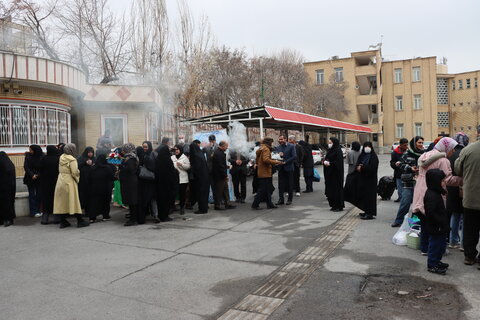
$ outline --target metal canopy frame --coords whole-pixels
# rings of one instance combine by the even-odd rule
[[[219,125],[226,128],[230,122],[235,121],[241,122],[247,127],[251,127],[260,128],[261,138],[264,134],[264,129],[289,130],[296,130],[305,133],[305,131],[322,133],[339,132],[371,133],[371,129],[367,127],[354,125],[350,123],[314,116],[314,118],[330,121],[335,121],[336,123],[350,126],[352,125],[365,129],[363,130],[358,130],[342,128],[334,126],[315,124],[306,122],[290,120],[276,119],[267,111],[267,108],[276,110],[289,112],[293,115],[306,116],[312,116],[307,114],[268,106],[262,106],[239,110],[184,120],[184,122],[190,125],[200,125],[204,124]]]

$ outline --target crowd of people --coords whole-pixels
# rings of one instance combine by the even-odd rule
[[[93,147],[87,147],[77,159],[76,148],[72,143],[47,146],[45,155],[39,145],[31,145],[25,157],[23,181],[29,192],[29,213],[31,217],[41,217],[41,224],[55,223],[64,228],[70,226],[69,217],[76,217],[78,227],[85,227],[100,220],[109,222],[112,197],[115,204],[129,209],[124,226],[131,226],[146,223],[148,216],[156,223],[171,221],[170,213],[177,211],[182,215],[196,206],[195,214],[206,214],[212,201],[214,210],[228,210],[236,207],[232,202],[229,187],[229,172],[231,177],[235,202],[244,204],[248,193],[246,182],[252,159],[236,150],[230,150],[227,141],[217,143],[215,135],[209,136],[209,144],[202,149],[198,139],[187,145],[182,141],[171,148],[169,138],[164,138],[155,150],[151,141],[144,141],[140,147],[128,143],[111,153],[113,144],[107,133],[99,139],[96,153]],[[477,195],[480,188],[480,142],[470,143],[468,136],[461,132],[452,137],[439,137],[424,151],[424,137],[417,136],[409,140],[402,138],[399,145],[391,154],[390,164],[393,170],[399,205],[392,227],[400,227],[409,212],[418,217],[421,225],[420,248],[422,255],[428,255],[427,267],[430,272],[445,274],[449,265],[440,261],[447,247],[464,250],[465,264],[472,265],[477,262],[480,225],[480,199]],[[270,209],[293,204],[294,195],[300,196],[300,172],[302,168],[306,187],[303,193],[313,192],[314,164],[311,145],[306,141],[297,142],[295,136],[280,135],[277,147],[273,147],[273,139],[267,137],[257,144],[253,161],[254,175],[251,189],[255,195],[251,208],[258,211],[262,202]],[[323,161],[326,198],[332,212],[343,212],[346,200],[361,210],[360,217],[364,220],[373,220],[377,214],[377,190],[379,159],[371,142],[360,143],[354,142],[347,156],[348,172],[345,180],[343,153],[338,139],[330,136],[327,153]],[[6,226],[13,225],[15,216],[14,200],[16,188],[15,167],[5,152],[0,152],[0,222]],[[275,204],[272,199],[275,188],[272,177],[276,171],[278,175],[278,200]],[[278,153],[279,159],[272,158],[272,153]]]
[[[395,228],[401,226],[406,215],[410,213],[418,217],[421,226],[420,239],[420,250],[422,255],[428,256],[427,263],[428,271],[439,274],[445,274],[449,266],[441,261],[447,247],[464,251],[465,265],[473,265],[478,262],[478,253],[476,248],[479,240],[480,222],[480,199],[477,195],[480,187],[480,142],[469,143],[469,138],[464,132],[459,132],[452,137],[440,136],[424,150],[424,137],[417,136],[409,141],[405,137],[401,139],[397,148],[392,151],[390,164],[394,171],[394,177],[397,187],[399,207],[395,218],[391,226]],[[477,134],[480,138],[480,126]]]

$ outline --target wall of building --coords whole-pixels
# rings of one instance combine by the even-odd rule
[[[476,128],[480,123],[480,88],[478,84],[480,80],[480,70],[476,71],[457,74],[449,80],[450,111],[450,132],[453,134],[460,131],[464,132],[469,136],[471,140],[475,140],[476,134]],[[463,88],[459,89],[459,80],[462,80]],[[470,88],[467,88],[467,79],[470,79]],[[475,88],[475,79],[477,79],[477,85]],[[455,91],[453,88],[453,82],[455,82]]]

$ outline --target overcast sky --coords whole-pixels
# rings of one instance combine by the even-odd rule
[[[302,53],[307,61],[323,60],[335,55],[342,57],[349,56],[350,52],[367,50],[369,45],[379,43],[383,34],[382,54],[386,60],[407,59],[419,56],[447,57],[450,73],[480,70],[480,0],[336,0],[332,1],[320,0],[188,0],[194,16],[207,15],[218,44],[224,44],[233,48],[245,48],[249,54],[267,54],[286,48],[292,48]],[[170,18],[174,21],[177,14],[176,0],[167,0]],[[129,8],[133,0],[110,0],[118,8]]]

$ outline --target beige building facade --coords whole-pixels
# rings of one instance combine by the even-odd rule
[[[348,115],[338,116],[340,120],[371,126],[373,134],[369,135],[350,135],[346,137],[347,143],[357,139],[361,141],[372,140],[377,147],[388,147],[402,137],[411,138],[416,135],[423,136],[426,141],[432,141],[440,134],[452,135],[459,131],[463,131],[472,137],[476,135],[474,131],[479,123],[479,90],[478,85],[479,71],[456,74],[449,74],[445,59],[438,63],[436,57],[425,57],[401,60],[387,61],[382,58],[381,50],[371,50],[360,52],[353,52],[349,58],[332,57],[328,60],[304,63],[306,71],[317,85],[322,85],[329,81],[346,82],[344,93]]]

